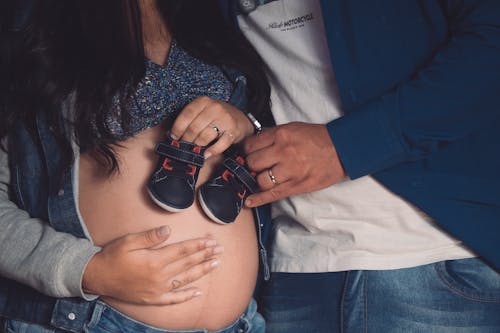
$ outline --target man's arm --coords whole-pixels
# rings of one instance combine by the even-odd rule
[[[477,1],[449,1],[446,8],[451,34],[448,43],[442,46],[428,65],[415,74],[412,79],[401,84],[388,93],[367,104],[363,105],[342,117],[327,124],[328,131],[345,168],[351,178],[356,178],[382,170],[402,162],[421,159],[437,151],[448,143],[460,139],[486,125],[493,119],[500,115],[500,16],[500,2],[493,0],[479,0]]]
[[[337,183],[346,175],[353,179],[385,169],[402,162],[421,159],[439,150],[447,144],[464,137],[500,115],[500,22],[500,2],[493,0],[448,1],[445,9],[449,18],[450,39],[436,54],[431,62],[415,74],[412,79],[402,83],[393,90],[325,125],[298,123],[282,125],[272,129],[266,135],[255,136],[247,140],[245,146],[249,167],[258,173],[257,178],[263,192],[249,196],[247,206],[254,207],[293,195],[318,190]],[[268,169],[275,176],[276,185],[270,180]]]

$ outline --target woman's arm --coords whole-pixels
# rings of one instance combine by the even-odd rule
[[[0,150],[0,275],[27,285],[45,294],[55,297],[81,297],[92,300],[95,296],[86,295],[83,289],[94,294],[108,296],[138,304],[171,304],[184,302],[202,294],[195,288],[182,289],[183,286],[206,275],[218,266],[219,260],[215,257],[224,250],[213,240],[206,238],[195,239],[168,245],[161,245],[168,239],[169,231],[167,226],[121,237],[101,248],[95,246],[88,240],[75,237],[69,234],[56,231],[41,219],[31,218],[27,212],[18,208],[9,198],[10,175],[7,151]]]
[[[6,277],[28,285],[45,294],[56,297],[85,296],[81,287],[83,272],[88,262],[100,249],[85,239],[79,239],[69,234],[57,232],[41,219],[31,218],[27,212],[18,208],[9,198],[9,190],[10,176],[7,152],[0,149],[0,274]]]

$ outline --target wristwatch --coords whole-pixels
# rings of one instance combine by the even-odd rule
[[[261,124],[255,117],[252,113],[248,112],[246,115],[249,119],[254,127],[254,134],[258,134],[262,132],[262,126]]]

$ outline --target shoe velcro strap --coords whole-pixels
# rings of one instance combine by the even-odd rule
[[[169,157],[176,160],[195,165],[199,167],[202,167],[204,163],[204,157],[202,153],[197,153],[179,148],[162,142],[157,145],[155,152],[160,155]]]
[[[247,168],[240,164],[232,158],[227,158],[223,161],[223,165],[239,179],[251,193],[256,193],[259,189],[258,185],[255,179],[251,174]]]

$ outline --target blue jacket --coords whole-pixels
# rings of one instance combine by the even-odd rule
[[[72,180],[72,170],[64,170],[62,158],[63,148],[50,129],[44,113],[37,114],[35,134],[30,132],[24,124],[20,122],[9,138],[9,158],[11,173],[11,198],[20,208],[25,210],[33,217],[47,221],[55,230],[71,234],[84,239],[85,235],[80,223],[75,204]],[[76,298],[55,298],[44,295],[25,285],[0,276],[0,317],[10,318],[75,332],[81,332],[92,316],[95,302]],[[268,237],[270,225],[270,217],[269,206],[255,210],[257,236],[261,261],[260,276],[269,279],[269,269],[267,265],[267,252],[264,246]],[[246,103],[246,80],[236,72],[228,70],[228,75],[236,85],[229,102],[239,108],[244,110]],[[75,316],[68,316],[71,312]]]
[[[326,124],[347,174],[353,179],[370,174],[388,188],[430,215],[442,228],[463,242],[496,268],[500,269],[500,140],[500,0],[389,0],[377,1],[355,0],[321,0],[322,9],[331,57],[345,116]],[[235,23],[237,0],[218,1],[229,19]]]

